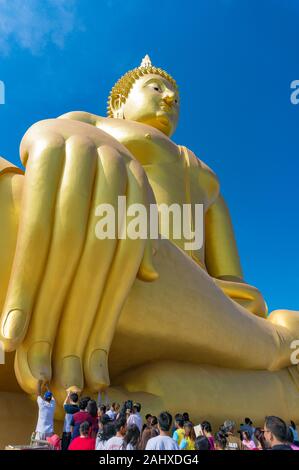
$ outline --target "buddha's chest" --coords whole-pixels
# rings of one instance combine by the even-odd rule
[[[195,172],[190,172],[183,159],[178,159],[180,160],[171,163],[169,162],[161,162],[153,164],[145,165],[143,167],[147,175],[150,184],[154,192],[157,204],[161,204],[163,203],[168,205],[175,204],[183,205],[184,204],[200,204],[207,205],[209,197],[205,187],[198,184],[198,178],[196,178]]]

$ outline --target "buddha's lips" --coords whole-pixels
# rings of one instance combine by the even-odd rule
[[[163,102],[160,106],[160,108],[164,111],[171,112],[172,114],[173,110],[173,107]]]

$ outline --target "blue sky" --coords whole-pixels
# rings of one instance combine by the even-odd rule
[[[299,258],[297,241],[299,237],[298,196],[298,137],[299,107],[290,103],[290,83],[299,78],[299,1],[293,0],[164,0],[158,2],[142,0],[37,0],[0,0],[0,78],[6,85],[6,104],[0,106],[0,154],[15,163],[19,163],[18,146],[23,134],[33,122],[74,110],[83,110],[105,115],[107,96],[112,85],[123,73],[139,64],[145,53],[149,53],[155,65],[165,68],[178,82],[181,94],[181,121],[173,140],[187,146],[216,171],[220,179],[223,193],[230,207],[246,280],[262,290],[270,309],[282,308],[299,309]]]

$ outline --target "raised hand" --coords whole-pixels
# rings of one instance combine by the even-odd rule
[[[152,249],[148,240],[112,239],[99,240],[95,235],[95,208],[102,203],[117,204],[118,196],[127,196],[127,204],[138,203],[147,205],[151,194],[147,178],[141,166],[122,145],[106,133],[87,124],[68,120],[55,119],[38,123],[29,129],[21,144],[21,157],[26,169],[17,246],[7,295],[1,318],[1,337],[7,351],[17,349],[15,369],[20,385],[30,394],[35,390],[37,381],[41,378],[52,379],[56,387],[64,390],[70,387],[84,388],[84,384],[94,390],[102,390],[109,385],[107,358],[117,321],[123,304],[137,275],[146,280],[154,280],[158,276],[152,265]]]

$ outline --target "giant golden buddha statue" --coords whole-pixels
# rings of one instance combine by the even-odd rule
[[[261,292],[244,281],[228,209],[221,194],[219,180],[213,171],[187,148],[170,140],[179,118],[179,95],[176,83],[168,73],[154,66],[146,55],[140,67],[126,73],[114,86],[108,99],[108,118],[84,112],[73,112],[34,124],[21,141],[20,153],[25,172],[0,158],[0,279],[1,339],[7,352],[5,365],[0,367],[0,406],[17,407],[16,395],[27,403],[26,394],[34,393],[38,379],[48,380],[59,400],[64,398],[66,388],[75,387],[93,394],[105,390],[111,400],[132,397],[143,403],[144,409],[156,413],[163,408],[189,411],[194,420],[204,416],[217,423],[228,417],[238,420],[246,414],[261,422],[266,414],[276,414],[288,419],[299,420],[299,380],[297,366],[291,364],[292,342],[299,337],[299,313],[291,311],[274,311],[269,316]],[[95,237],[96,207],[103,202],[116,205],[119,196],[126,196],[128,203],[204,204],[204,242],[201,249],[185,251],[183,240],[161,238],[154,243],[149,239],[99,239]],[[21,419],[25,404],[17,411]]]

